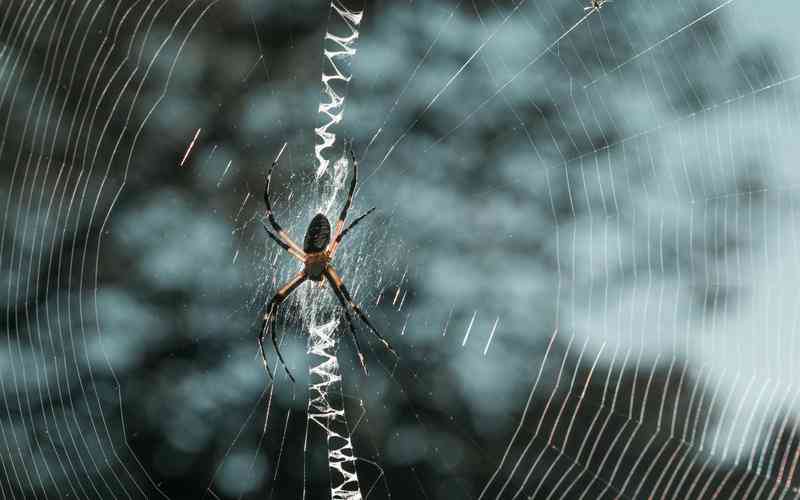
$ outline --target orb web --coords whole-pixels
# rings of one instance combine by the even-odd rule
[[[2,190],[0,386],[0,494],[5,498],[341,497],[504,498],[797,498],[798,490],[797,349],[796,117],[800,76],[790,1],[760,6],[743,0],[662,2],[613,0],[595,11],[576,1],[330,3],[239,1],[32,2],[8,1],[0,9],[0,74]],[[374,342],[363,343],[370,376],[363,375],[328,292],[306,285],[286,303],[279,324],[281,346],[298,384],[279,375],[273,387],[259,370],[253,328],[260,306],[296,269],[260,233],[262,175],[283,143],[288,144],[275,181],[276,214],[296,236],[318,210],[335,218],[350,170],[344,138],[352,140],[363,174],[354,209],[379,205],[376,221],[361,227],[336,258],[344,280],[401,354],[397,361]],[[198,480],[186,494],[186,477]]]

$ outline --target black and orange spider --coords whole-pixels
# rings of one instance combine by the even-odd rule
[[[597,12],[608,3],[612,3],[612,0],[590,0],[590,5],[585,7],[584,6],[584,11]]]
[[[264,228],[269,236],[282,248],[302,263],[304,267],[279,289],[273,297],[266,305],[261,329],[258,339],[259,347],[264,367],[272,379],[273,375],[268,366],[263,343],[264,336],[269,334],[279,359],[290,379],[295,380],[288,369],[279,349],[274,332],[274,325],[279,305],[305,281],[309,280],[322,283],[323,278],[330,284],[344,311],[362,367],[366,373],[363,354],[360,348],[348,307],[352,308],[361,319],[390,352],[396,354],[387,341],[372,324],[364,312],[354,302],[344,283],[331,264],[336,251],[345,235],[364,218],[375,210],[375,206],[352,221],[348,226],[344,227],[357,182],[357,161],[351,149],[353,173],[347,199],[337,221],[332,239],[330,222],[324,214],[318,213],[312,219],[305,234],[304,245],[302,249],[295,243],[275,219],[272,211],[269,194],[271,176],[281,154],[273,162],[268,173],[264,193],[264,200],[266,207],[266,214],[270,224],[277,234],[272,233],[264,223]]]

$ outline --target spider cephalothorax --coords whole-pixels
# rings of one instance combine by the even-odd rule
[[[307,280],[319,282],[327,281],[341,304],[352,335],[361,364],[366,373],[363,354],[360,349],[349,310],[351,308],[390,352],[394,353],[389,344],[371,323],[364,312],[354,302],[342,280],[330,264],[338,247],[346,233],[365,217],[373,211],[374,207],[352,221],[348,226],[344,227],[357,182],[357,162],[351,150],[353,173],[347,199],[337,221],[332,236],[330,223],[324,214],[319,213],[313,217],[305,234],[304,245],[302,249],[295,243],[276,221],[273,214],[269,196],[269,189],[272,172],[278,161],[277,157],[268,172],[264,195],[266,214],[270,224],[278,235],[274,234],[264,225],[269,236],[281,247],[304,264],[303,268],[285,284],[265,306],[261,331],[258,340],[265,371],[271,376],[263,346],[264,336],[270,334],[276,352],[290,379],[294,380],[281,355],[274,333],[274,324],[280,304],[298,287]]]

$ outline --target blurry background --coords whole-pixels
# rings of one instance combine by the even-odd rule
[[[797,124],[800,77],[796,2],[615,0],[592,14],[577,0],[466,1],[350,2],[350,9],[364,10],[344,115],[330,159],[343,155],[342,138],[351,138],[361,163],[361,185],[352,214],[379,207],[346,241],[335,263],[352,292],[400,354],[395,360],[361,328],[369,375],[362,374],[349,337],[341,336],[342,394],[353,438],[362,495],[371,498],[795,498],[799,487],[798,323]],[[327,1],[7,0],[0,5],[0,208],[3,220],[0,241],[0,498],[329,498],[325,435],[307,418],[309,361],[298,298],[289,299],[279,315],[284,357],[298,381],[292,385],[280,371],[274,388],[261,367],[255,343],[262,306],[298,267],[262,233],[265,171],[285,141],[288,145],[272,183],[277,217],[299,241],[331,177],[315,181],[314,128],[320,125],[322,44],[332,16]],[[338,314],[332,299],[319,295],[330,316]]]

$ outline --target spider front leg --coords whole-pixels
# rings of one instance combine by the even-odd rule
[[[358,164],[353,149],[350,150],[352,165],[353,163],[353,174],[347,198],[335,226],[333,235],[333,239],[336,240],[342,232],[342,230],[346,220],[348,211],[351,205],[357,182],[358,172]]]
[[[278,308],[285,299],[301,284],[308,278],[303,271],[300,271],[288,282],[281,288],[276,293],[265,308],[266,312],[263,317],[262,325],[258,340],[261,355],[265,370],[271,378],[274,378],[268,366],[266,355],[264,349],[263,340],[265,335],[270,335],[277,355],[287,374],[291,381],[295,381],[286,364],[279,349],[274,332],[274,325],[277,315]]]
[[[338,275],[332,266],[328,266],[325,272],[326,278],[334,289],[339,291],[347,303],[356,313],[359,317],[368,327],[375,337],[379,339],[384,344],[385,348],[395,356],[398,356],[396,352],[391,346],[387,340],[383,337],[369,320],[367,316],[353,300],[342,280]]]
[[[339,245],[346,234],[363,219],[373,212],[376,209],[373,207],[366,212],[355,219],[340,233],[334,239],[329,246],[328,254],[331,259],[334,255]]]
[[[283,228],[279,225],[274,216],[272,209],[269,193],[272,173],[278,162],[282,153],[286,146],[285,144],[274,160],[268,172],[264,193],[264,200],[266,208],[266,213],[270,224],[280,238],[278,238],[274,235],[265,227],[268,234],[280,244],[283,242],[281,246],[298,259],[302,261],[305,256],[303,251],[289,236]]]
[[[290,254],[301,262],[305,262],[306,257],[305,253],[299,253],[295,249],[291,247],[287,244],[280,238],[273,233],[263,224],[264,229],[271,239],[282,248]]]

